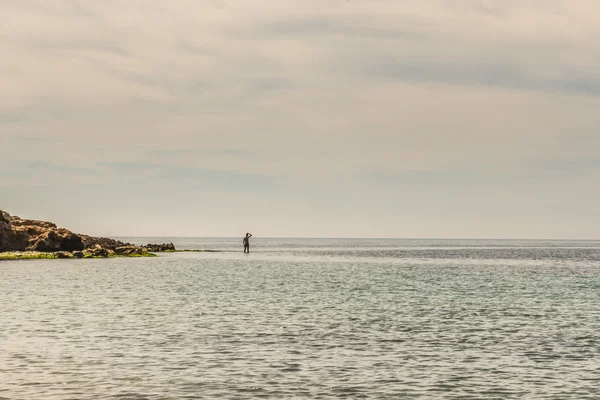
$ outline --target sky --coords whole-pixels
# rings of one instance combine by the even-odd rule
[[[340,237],[600,239],[600,3],[596,0],[195,0],[0,0],[0,207],[18,216],[53,221],[76,232],[110,236],[242,236],[246,231],[262,237]]]

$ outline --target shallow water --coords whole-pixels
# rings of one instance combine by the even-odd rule
[[[600,242],[346,240],[252,239],[252,254],[241,254],[241,239],[173,239],[179,248],[230,250],[222,253],[176,253],[150,259],[0,261],[0,399],[95,399],[298,398],[323,399],[354,398],[509,399],[514,398],[599,399],[600,391]],[[137,238],[129,240],[139,243],[170,240],[166,238]]]

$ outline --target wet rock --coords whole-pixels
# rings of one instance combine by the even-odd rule
[[[94,247],[89,249],[87,249],[83,251],[85,259],[86,258],[107,258],[109,255],[108,250],[103,248],[99,244]]]
[[[57,251],[59,252],[55,252],[56,257],[60,259],[70,259],[74,258],[74,254],[66,251]]]
[[[84,256],[84,252],[82,251],[74,251],[72,254],[74,258],[83,258]]]

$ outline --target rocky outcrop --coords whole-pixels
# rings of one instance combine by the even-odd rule
[[[80,251],[85,248],[80,236],[65,229],[54,229],[44,232],[32,241],[29,248],[30,250],[50,252],[57,251],[65,251],[69,252],[76,251]]]
[[[2,215],[2,228],[3,233],[0,239],[0,251],[29,251],[52,252],[66,251],[68,252],[84,250],[84,245],[80,236],[66,229],[57,227],[54,223],[43,221],[24,219],[15,216],[11,216],[3,210]]]
[[[57,227],[53,222],[26,219],[22,219],[16,216],[12,216],[5,211],[0,210],[0,252],[50,252],[55,253],[56,258],[97,258],[117,255],[122,256],[142,256],[147,255],[151,252],[174,251],[175,247],[172,243],[158,244],[150,244],[144,247],[135,245],[110,238],[96,237],[78,234],[66,229]]]

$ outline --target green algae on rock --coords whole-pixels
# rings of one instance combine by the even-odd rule
[[[59,257],[54,253],[32,252],[0,252],[0,261],[13,260],[23,260],[44,259],[54,259]]]
[[[74,253],[64,252],[39,252],[28,251],[24,252],[0,252],[0,261],[23,260],[52,259],[76,259],[78,258],[91,259],[131,257],[157,257],[156,254],[146,252],[146,253],[126,255],[111,254],[106,257],[89,255],[85,255],[82,257],[77,257],[72,254]]]

